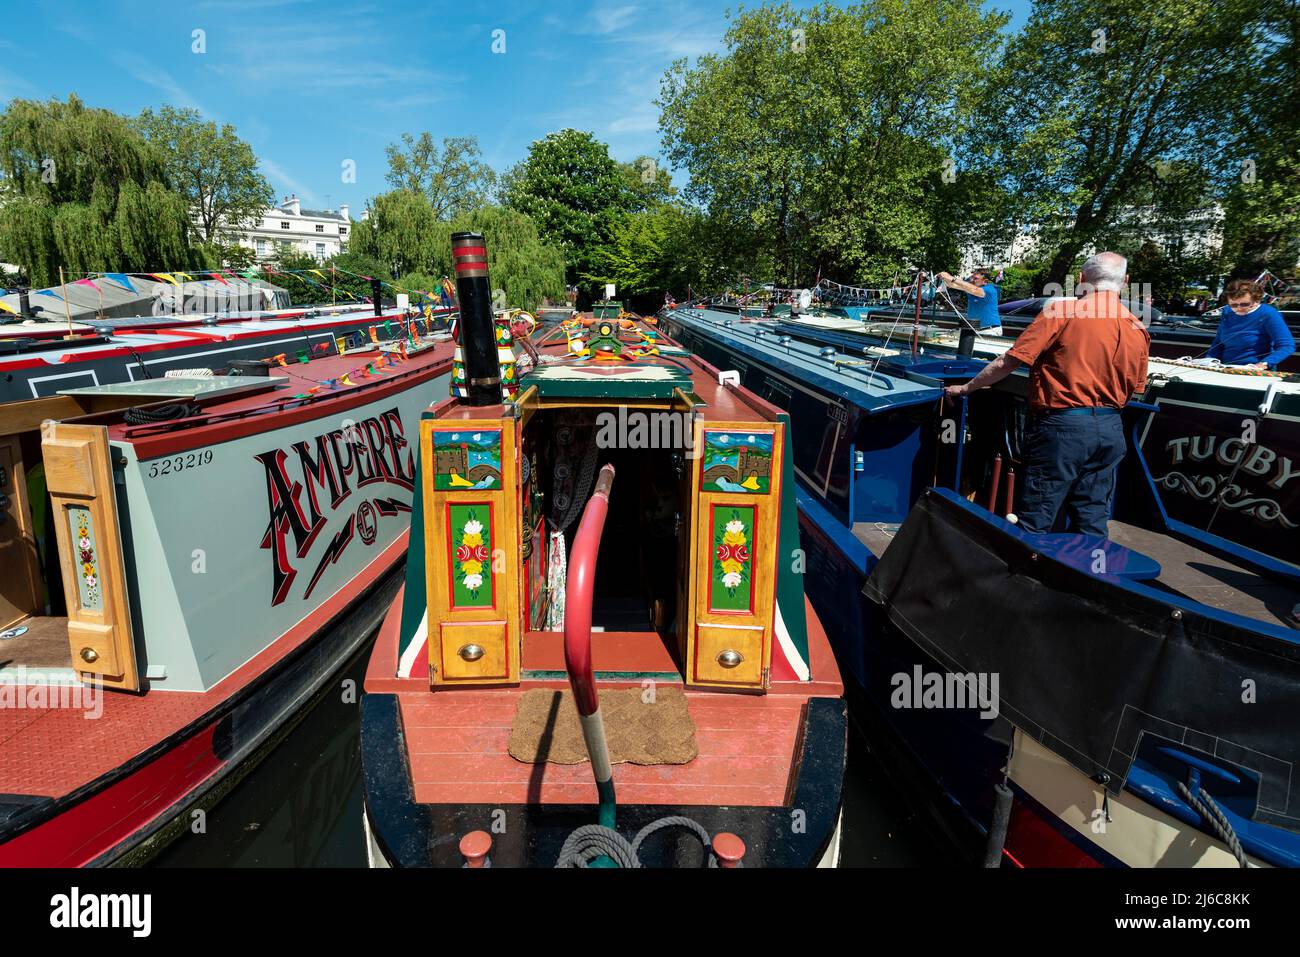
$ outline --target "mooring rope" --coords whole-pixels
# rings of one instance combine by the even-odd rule
[[[1199,814],[1204,821],[1228,847],[1242,868],[1248,867],[1246,855],[1234,829],[1210,794],[1202,787],[1198,788],[1199,797],[1192,795],[1185,783],[1175,781],[1176,789],[1183,800]]]
[[[703,845],[707,868],[718,868],[717,857],[713,854],[710,837],[702,825],[686,816],[672,815],[655,820],[642,828],[630,843],[615,830],[596,824],[580,826],[566,838],[556,864],[556,868],[589,867],[591,862],[600,857],[607,857],[623,868],[640,868],[644,866],[640,860],[639,851],[646,840],[661,830],[673,827],[682,827],[692,832]]]

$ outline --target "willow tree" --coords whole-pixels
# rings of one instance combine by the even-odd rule
[[[662,80],[659,102],[664,149],[672,163],[690,174],[686,196],[698,203],[731,239],[743,260],[775,262],[778,281],[809,282],[817,270],[860,279],[883,277],[923,256],[937,230],[952,230],[956,224],[935,216],[935,200],[951,178],[954,140],[973,117],[986,62],[997,49],[1005,15],[983,12],[979,0],[870,0],[841,8],[830,4],[799,11],[786,2],[736,14],[724,36],[725,52],[674,63]]]
[[[532,219],[516,210],[489,205],[460,215],[449,221],[438,219],[424,195],[408,190],[396,190],[373,199],[368,218],[354,225],[349,251],[384,265],[387,274],[380,277],[409,289],[429,289],[441,278],[454,276],[450,239],[453,232],[473,230],[485,234],[492,286],[501,292],[500,305],[535,309],[545,297],[560,299],[565,293],[565,258],[558,245],[544,241]]]
[[[105,110],[88,108],[74,94],[66,101],[12,100],[0,118],[0,169],[3,173],[4,199],[0,206],[0,259],[20,265],[33,287],[57,282],[60,265],[68,275],[79,276],[92,271],[132,271],[189,265],[193,257],[189,245],[190,224],[184,196],[168,187],[164,158],[137,133],[126,118]]]

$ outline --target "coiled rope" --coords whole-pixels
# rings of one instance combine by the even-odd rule
[[[1246,856],[1234,829],[1210,794],[1202,787],[1198,788],[1198,796],[1194,796],[1182,781],[1175,782],[1177,792],[1183,800],[1199,814],[1203,820],[1228,847],[1242,868],[1248,867]]]
[[[665,816],[644,826],[630,842],[615,830],[596,824],[580,826],[566,838],[556,864],[556,868],[589,867],[591,862],[600,857],[607,857],[622,868],[643,868],[639,856],[640,848],[649,837],[666,828],[680,827],[691,831],[703,845],[707,868],[718,868],[718,861],[712,850],[710,837],[702,825],[692,819],[682,816]]]
[[[128,425],[143,425],[181,419],[196,415],[200,412],[199,406],[192,403],[174,403],[151,408],[130,408],[125,411],[124,418]]]

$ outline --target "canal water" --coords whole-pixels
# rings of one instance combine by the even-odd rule
[[[365,867],[367,863],[363,834],[359,737],[360,691],[370,646],[347,664],[279,745],[206,814],[203,833],[186,832],[153,860],[154,867]],[[883,774],[860,734],[851,724],[843,807],[842,866],[885,867],[956,864],[954,855],[931,833],[919,809]]]

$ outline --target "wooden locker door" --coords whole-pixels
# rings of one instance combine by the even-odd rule
[[[101,426],[56,424],[44,438],[43,447],[47,487],[51,496],[68,612],[72,665],[84,680],[99,680],[106,686],[124,690],[140,689],[136,660],[107,430]]]
[[[778,423],[705,422],[700,424],[696,447],[701,450],[695,467],[696,505],[692,585],[694,619],[687,655],[688,684],[751,689],[766,688],[770,663],[775,593],[783,430]]]
[[[492,420],[426,420],[421,423],[422,473],[428,477],[425,517],[430,676],[432,687],[483,684],[514,684],[519,680],[521,570],[518,560],[521,548],[518,479],[518,445],[514,419]]]

